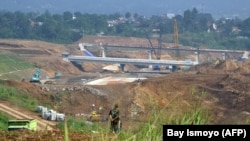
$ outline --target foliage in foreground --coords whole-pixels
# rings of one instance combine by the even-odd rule
[[[183,113],[179,116],[176,116],[173,112],[173,114],[167,117],[166,116],[162,116],[164,111],[167,107],[168,108],[175,99],[175,98],[167,104],[164,108],[160,109],[154,108],[156,109],[152,111],[151,117],[149,117],[148,122],[146,122],[137,129],[139,130],[124,131],[120,133],[117,135],[113,136],[112,140],[127,141],[148,141],[161,140],[162,138],[162,132],[163,125],[194,125],[192,124],[200,125],[208,123],[210,118],[208,111],[201,108],[202,100],[200,97],[197,101],[198,102],[194,104],[194,108],[188,110]],[[111,139],[106,137],[110,135],[109,134],[106,129],[104,129],[98,126],[99,125],[93,126],[88,126],[85,121],[81,121],[70,119],[69,119],[67,123],[68,124],[67,128],[65,126],[64,129],[65,131],[68,127],[71,131],[75,131],[81,129],[82,129],[86,131],[91,131],[96,130],[101,134],[99,139],[98,140],[102,141],[106,141]],[[194,89],[192,89],[191,94],[191,96],[195,98],[196,97],[195,93],[196,93]],[[200,96],[201,97],[205,95],[204,91]],[[65,133],[66,136],[66,131]]]
[[[4,85],[2,81],[0,81],[0,97],[1,99],[6,100],[18,106],[26,108],[30,110],[34,111],[38,105],[38,101],[35,99],[30,97],[28,93],[19,89],[18,88],[5,85]]]
[[[7,129],[9,117],[4,114],[0,112],[0,130],[2,130],[6,131]]]

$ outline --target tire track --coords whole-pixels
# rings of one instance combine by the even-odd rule
[[[33,116],[26,115],[25,113],[22,113],[18,111],[17,110],[5,105],[1,103],[0,104],[0,111],[4,112],[5,113],[14,118],[19,119],[36,119],[37,121],[37,126],[38,124],[37,128],[39,128],[36,130],[53,130],[52,125],[53,127],[53,123],[51,123],[47,121],[42,119],[38,119],[37,117]]]

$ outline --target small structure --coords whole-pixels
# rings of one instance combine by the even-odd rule
[[[67,58],[70,54],[69,52],[63,52],[62,55],[63,58]]]

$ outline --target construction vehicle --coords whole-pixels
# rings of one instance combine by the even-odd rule
[[[16,120],[9,120],[8,123],[8,131],[19,130],[29,130],[36,131],[37,129],[37,121],[34,119],[20,119]]]
[[[215,62],[213,64],[214,68],[215,67],[221,63],[221,60],[217,58]]]
[[[179,37],[178,32],[178,28],[176,19],[174,19],[174,47],[178,47],[179,46],[179,42],[178,35]],[[177,55],[178,55],[178,54],[177,53]]]
[[[54,77],[54,78],[58,78],[62,76],[63,75],[59,72],[55,72]]]
[[[178,28],[176,19],[174,19],[173,23],[174,21],[174,48],[176,48],[176,55],[175,53],[176,57],[175,55],[177,61],[178,61],[182,60],[180,58],[179,45],[179,41]],[[173,67],[173,71],[178,70],[182,70],[183,66],[179,65],[175,65],[177,66],[171,66]]]
[[[34,74],[32,76],[29,81],[29,82],[36,83],[40,83],[40,75],[41,71],[39,67]]]
[[[107,121],[108,119],[108,117],[103,115],[99,114],[96,109],[94,104],[92,104],[91,109],[91,114],[88,119],[88,120],[93,121]],[[100,107],[99,110],[100,111],[101,111]]]
[[[39,67],[34,74],[32,76],[29,81],[29,82],[33,83],[48,84],[55,84],[55,79],[57,79],[61,77],[63,75],[59,72],[55,72],[54,77],[41,80],[40,78],[41,70]]]
[[[151,47],[155,57],[156,57],[157,60],[160,60],[161,58],[161,33],[160,35],[160,39],[158,40],[159,44],[159,47],[157,48],[160,48],[156,51],[154,47],[148,34],[146,34],[148,40],[150,44],[150,48]],[[155,65],[153,68],[153,70],[160,70],[161,66],[159,65]]]
[[[56,84],[56,79],[58,79],[63,75],[59,72],[55,72],[53,77],[44,79],[39,81],[42,83],[40,84]]]

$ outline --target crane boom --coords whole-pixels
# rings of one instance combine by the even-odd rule
[[[157,59],[160,60],[161,59],[161,55],[162,41],[162,34],[160,30],[160,35],[158,41],[158,49],[159,47],[157,54]]]
[[[160,60],[160,58],[158,54],[156,52],[154,48],[150,38],[148,34],[147,33],[147,38],[149,42],[151,47],[153,50],[154,55],[156,56],[157,60]]]
[[[178,47],[179,42],[178,37],[178,28],[176,19],[174,19],[174,47]]]
[[[178,61],[180,58],[180,54],[178,49],[179,47],[179,41],[178,37],[179,39],[178,35],[179,37],[178,32],[178,28],[176,19],[174,19],[174,47],[177,48],[176,53],[176,57]]]

